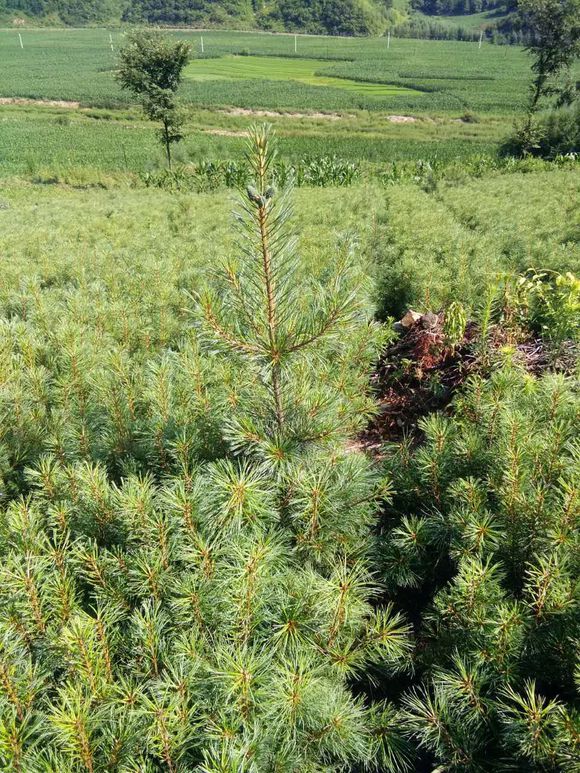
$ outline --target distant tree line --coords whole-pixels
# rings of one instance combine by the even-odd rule
[[[533,42],[535,32],[529,23],[525,9],[526,4],[525,0],[411,0],[411,15],[396,26],[396,33],[402,37],[471,41],[479,39],[482,31],[487,41],[492,43],[528,46]],[[487,22],[480,27],[464,26],[460,23],[452,25],[438,18],[442,16],[456,16],[460,18],[465,15],[488,12]],[[562,0],[563,5],[568,0]]]
[[[465,15],[479,13],[487,11],[495,11],[499,14],[507,14],[516,11],[517,7],[517,0],[411,0],[411,7],[428,15]]]
[[[476,41],[480,36],[480,30],[477,30],[459,25],[454,25],[446,24],[434,18],[427,18],[423,16],[414,15],[406,20],[396,25],[394,31],[397,36],[404,38],[409,38],[443,40]]]
[[[528,45],[531,36],[518,12],[518,0],[411,0],[411,14],[403,18],[392,10],[393,0],[273,0],[267,3],[263,0],[0,0],[0,11],[56,21],[72,26],[79,26],[123,21],[130,24],[170,26],[197,26],[243,28],[258,28],[270,31],[297,31],[314,34],[357,36],[383,34],[389,26],[399,37],[470,41],[478,40],[482,29],[471,26],[452,25],[439,20],[440,16],[456,15],[460,16],[487,11],[491,13],[489,23],[482,28],[487,41],[499,44]]]
[[[526,45],[530,38],[517,16],[510,16],[489,24],[482,28],[477,28],[446,23],[435,17],[420,16],[414,13],[406,20],[397,24],[394,30],[395,34],[403,38],[431,39],[440,40],[478,41],[482,31],[485,41],[500,45]]]
[[[392,5],[392,0],[276,0],[266,5],[262,0],[0,0],[0,11],[17,12],[29,16],[59,20],[68,25],[97,24],[113,20],[130,23],[175,26],[188,26],[205,25],[210,26],[257,27],[274,31],[299,31],[316,34],[353,35],[382,34],[387,27],[387,13]]]
[[[122,12],[124,4],[121,0],[0,0],[0,10],[20,12],[26,15],[37,17],[54,17],[60,19],[63,23],[71,26],[105,22],[118,17]]]
[[[518,0],[411,0],[410,5],[411,9],[432,18],[426,18],[413,14],[396,29],[399,35],[407,37],[453,40],[473,40],[478,39],[483,28],[484,37],[490,42],[498,44],[526,45],[529,41],[529,34],[518,13]],[[484,12],[489,12],[489,22],[480,29],[458,25],[452,27],[437,20],[438,16],[463,16]]]
[[[219,24],[231,19],[236,19],[240,21],[250,21],[254,13],[253,0],[129,0],[122,16],[122,20],[128,22],[167,25],[194,25],[202,23]]]
[[[253,24],[265,29],[298,30],[315,34],[362,35],[383,32],[385,25],[384,11],[393,3],[389,0],[378,3],[373,0],[280,0],[267,6],[259,0],[171,0],[131,0],[123,15],[123,21],[154,24],[193,25],[201,23],[220,24],[230,20],[240,23]]]

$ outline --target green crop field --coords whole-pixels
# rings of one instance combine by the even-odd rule
[[[23,174],[48,178],[80,167],[104,172],[139,173],[156,164],[160,154],[154,129],[136,114],[115,118],[92,111],[75,111],[52,108],[0,108],[0,175]],[[469,125],[441,122],[420,122],[410,125],[391,124],[387,121],[361,119],[360,124],[357,116],[342,120],[311,119],[268,115],[263,118],[276,125],[282,157],[290,161],[312,156],[335,155],[341,158],[381,166],[406,159],[447,161],[483,154],[493,154],[506,128],[500,121],[474,129]],[[231,115],[204,111],[194,113],[186,125],[186,137],[177,150],[178,157],[185,161],[240,159],[245,151],[245,131],[260,115]]]
[[[277,61],[275,80],[267,79],[267,72],[259,67],[255,77],[224,79],[217,83],[188,81],[183,88],[183,96],[187,101],[200,106],[228,105],[263,108],[345,110],[351,109],[423,111],[441,113],[468,109],[488,113],[512,113],[523,105],[530,76],[527,55],[517,48],[485,45],[479,50],[477,44],[434,41],[392,40],[388,49],[386,39],[363,39],[298,37],[298,54],[294,53],[294,36],[247,33],[204,32],[204,55],[200,50],[200,34],[175,33],[193,43],[196,59],[216,58],[239,54],[288,58],[288,73],[285,79]],[[114,81],[115,54],[110,49],[109,32],[103,30],[23,31],[24,49],[20,48],[18,36],[14,31],[0,31],[1,96],[78,100],[87,105],[128,104],[128,96],[122,93]],[[320,60],[313,71],[303,73],[308,78],[316,76],[400,86],[410,90],[405,94],[387,91],[378,100],[376,92],[365,93],[332,85],[320,86],[295,81],[293,68],[301,59]],[[113,44],[116,49],[123,43],[122,33],[112,32]],[[314,66],[308,61],[303,67]]]
[[[261,110],[276,124],[282,154],[290,160],[316,155],[331,155],[378,164],[407,159],[445,160],[494,153],[497,145],[510,130],[514,112],[523,106],[530,78],[528,57],[517,48],[432,41],[397,40],[373,39],[322,38],[306,36],[295,36],[232,32],[203,32],[204,54],[201,53],[201,33],[173,33],[191,42],[195,55],[187,71],[181,92],[188,111],[183,159],[239,158],[244,146],[242,135]],[[0,174],[23,173],[47,175],[83,165],[104,172],[142,172],[155,156],[155,131],[131,105],[131,98],[114,82],[115,56],[125,37],[117,30],[26,30],[22,30],[23,49],[16,31],[0,31],[0,99],[79,101],[80,107],[0,104]],[[332,123],[322,113],[331,114]]]

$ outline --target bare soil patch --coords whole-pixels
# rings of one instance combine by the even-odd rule
[[[403,115],[389,115],[386,119],[392,123],[400,124],[405,123],[416,123],[419,119],[413,116]]]
[[[233,116],[264,117],[277,118],[310,119],[336,121],[345,118],[354,118],[352,114],[329,113],[317,112],[306,113],[302,112],[287,112],[241,108],[229,108],[231,109],[220,110],[221,113]]]
[[[556,361],[549,353],[545,343],[539,337],[529,334],[515,340],[510,332],[497,325],[491,327],[486,346],[490,356],[489,361],[483,360],[475,345],[480,339],[480,330],[474,321],[468,323],[462,341],[452,348],[446,343],[444,332],[444,312],[421,314],[410,312],[396,326],[400,334],[385,350],[379,360],[371,380],[378,410],[366,429],[353,442],[353,448],[380,457],[384,443],[397,442],[406,436],[419,443],[422,435],[418,427],[419,420],[435,411],[451,411],[453,398],[472,374],[487,375],[495,359],[492,355],[506,345],[514,349],[514,358],[530,373],[538,375],[549,369],[572,373],[578,357],[576,347],[570,342]]]
[[[27,98],[11,97],[0,97],[0,105],[22,105],[48,107],[53,107],[73,109],[77,109],[80,107],[80,103],[76,101],[31,99]]]

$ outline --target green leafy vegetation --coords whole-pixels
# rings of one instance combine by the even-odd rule
[[[484,11],[498,11],[502,13],[506,13],[516,9],[516,4],[515,0],[412,0],[411,5],[415,8],[427,14],[441,15],[478,14]]]
[[[552,158],[567,154],[573,155],[580,153],[580,100],[576,100],[575,104],[551,110],[541,112],[516,124],[515,131],[502,145],[502,152],[507,155],[515,156],[530,155]]]
[[[122,11],[123,3],[118,0],[3,0],[0,4],[0,13],[7,13],[17,19],[30,17],[36,20],[55,22],[59,22],[66,25],[79,26],[109,22],[119,17]]]
[[[191,47],[183,41],[173,42],[158,32],[146,31],[137,31],[130,35],[127,44],[121,51],[119,66],[116,76],[122,88],[128,90],[141,100],[144,113],[151,120],[161,123],[159,134],[160,140],[165,150],[168,166],[171,170],[171,146],[183,139],[183,115],[176,98],[176,93],[182,78],[182,73],[191,56]]]
[[[580,53],[580,5],[577,0],[558,2],[551,0],[520,0],[519,12],[531,35],[526,49],[532,58],[532,70],[534,75],[526,117],[520,122],[516,123],[513,135],[506,144],[506,150],[512,153],[542,155],[553,158],[558,152],[575,153],[577,146],[577,114],[580,103],[578,96],[578,85],[574,80],[572,68]],[[546,116],[538,117],[538,109],[546,105],[554,111]],[[559,109],[563,107],[572,108],[567,111]]]
[[[143,176],[143,181],[147,186],[180,191],[194,190],[199,192],[216,190],[221,187],[239,188],[252,182],[251,168],[247,164],[233,161],[227,162],[215,162],[209,161],[192,167],[183,165],[175,169],[147,172]],[[291,182],[295,185],[324,187],[335,186],[350,186],[361,178],[360,168],[356,163],[343,161],[334,157],[319,157],[296,164],[291,164],[281,161],[272,164],[270,173],[273,183],[284,186]]]
[[[525,106],[530,75],[530,63],[525,53],[515,48],[452,42],[391,39],[389,49],[386,38],[359,39],[302,37],[298,39],[298,53],[294,54],[294,40],[292,36],[220,32],[203,32],[204,52],[202,57],[200,35],[181,31],[174,36],[192,44],[195,60],[193,67],[221,66],[215,62],[205,65],[205,60],[242,54],[259,57],[277,57],[272,64],[275,70],[279,57],[288,58],[289,71],[286,79],[264,80],[264,68],[259,68],[259,78],[200,81],[186,79],[181,87],[183,100],[199,107],[225,106],[290,110],[366,110],[460,115],[466,108],[484,114],[512,116]],[[124,35],[114,32],[112,52],[106,30],[31,31],[22,31],[24,46],[21,50],[17,31],[0,31],[0,62],[3,74],[1,96],[40,99],[76,100],[87,106],[111,107],[128,105],[130,99],[115,82],[116,52],[124,43]],[[323,60],[306,77],[315,76],[353,80],[362,83],[363,93],[348,88],[293,82],[292,71],[303,60]],[[363,91],[369,83],[412,90],[367,96]],[[234,61],[244,72],[244,55]],[[227,59],[224,66],[231,72],[232,61]]]

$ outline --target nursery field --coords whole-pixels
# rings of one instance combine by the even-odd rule
[[[305,273],[324,274],[342,242],[357,239],[357,261],[369,275],[385,272],[379,305],[389,314],[398,314],[408,306],[425,307],[425,298],[438,307],[458,297],[474,310],[488,287],[501,272],[543,268],[563,272],[580,270],[580,171],[569,169],[506,174],[492,173],[480,179],[467,176],[441,183],[435,192],[428,193],[418,184],[401,182],[384,187],[377,181],[344,188],[299,189],[294,195],[300,231],[300,257]],[[99,315],[98,329],[117,329],[121,319],[132,310],[137,316],[126,329],[137,335],[154,333],[162,344],[174,343],[173,333],[163,332],[157,323],[137,324],[145,303],[155,305],[154,320],[163,308],[172,331],[181,329],[180,290],[203,282],[208,267],[233,250],[231,191],[208,194],[175,194],[159,190],[112,186],[111,190],[77,189],[68,185],[33,185],[18,180],[4,183],[0,197],[0,251],[4,257],[3,280],[0,296],[7,311],[18,293],[28,294],[26,277],[33,279],[41,298],[56,297],[80,310],[85,305],[89,320]],[[118,311],[131,298],[121,315],[80,298],[100,286],[106,305],[114,294]],[[151,293],[144,296],[144,277],[152,277]],[[163,250],[163,262],[158,261],[157,250]]]
[[[574,438],[578,407],[571,374],[531,376],[518,359],[530,348],[525,327],[535,284],[526,298],[498,283],[500,276],[535,268],[561,273],[580,270],[579,173],[571,163],[476,176],[459,173],[436,181],[366,181],[346,187],[304,188],[293,193],[295,212],[288,230],[276,230],[274,290],[286,354],[279,395],[264,382],[263,328],[268,318],[254,231],[235,232],[229,193],[180,193],[115,183],[106,189],[6,178],[0,196],[0,253],[4,264],[0,296],[0,474],[3,482],[0,509],[0,718],[7,742],[0,742],[0,761],[6,770],[92,771],[167,770],[201,773],[355,771],[370,764],[381,773],[424,770],[459,753],[477,761],[509,755],[523,764],[549,755],[563,771],[576,752],[572,720],[576,603],[569,578],[577,571]],[[426,312],[444,305],[492,325],[487,346],[468,350],[481,362],[458,398],[455,419],[434,414],[419,423],[424,440],[418,448],[387,433],[379,456],[355,439],[377,415],[368,375],[394,334],[372,318],[400,314],[409,306]],[[558,741],[537,751],[522,728],[527,709],[545,693],[554,697]],[[394,390],[404,377],[437,397],[442,381],[411,351],[395,360]],[[536,309],[554,334],[577,329],[577,303],[564,276],[561,306]],[[465,735],[473,709],[448,686],[482,676],[474,688],[486,701],[486,715]],[[550,580],[548,609],[538,573],[562,554],[566,569]],[[454,744],[449,747],[430,734],[425,715],[435,711]],[[418,595],[438,624],[435,631],[418,621]],[[509,661],[510,682],[503,675],[483,649]],[[538,521],[559,532],[557,541],[545,540]],[[473,603],[482,629],[469,629]],[[458,701],[453,714],[446,714],[443,700]],[[510,331],[494,349],[498,330]],[[417,553],[415,531],[426,541]]]
[[[423,308],[428,297],[437,308],[459,297],[473,311],[494,279],[505,271],[523,272],[532,267],[564,272],[580,270],[580,172],[572,168],[558,170],[465,176],[441,182],[436,191],[427,193],[419,183],[394,183],[385,188],[379,181],[343,188],[307,188],[296,191],[296,219],[300,224],[300,256],[306,273],[324,274],[341,242],[356,237],[358,262],[370,276],[379,271],[382,289],[379,304],[385,313],[400,314],[408,305]],[[3,281],[0,294],[7,309],[25,278],[32,276],[42,290],[40,297],[56,295],[66,304],[92,287],[101,287],[106,300],[113,291],[122,305],[124,298],[134,298],[123,313],[143,313],[143,276],[156,276],[148,302],[162,308],[173,297],[165,313],[179,308],[180,288],[202,283],[208,267],[232,250],[231,191],[208,194],[173,193],[115,185],[110,190],[78,189],[68,185],[33,185],[18,180],[4,183],[0,197],[0,249],[4,258]],[[86,302],[88,316],[99,313],[99,328],[119,325],[119,315]],[[128,326],[135,334],[144,327],[135,320]],[[183,318],[165,318],[179,330]],[[156,329],[164,343],[174,339]],[[158,262],[157,251],[163,249],[164,263]],[[157,298],[159,283],[165,286]],[[82,308],[80,298],[73,306]],[[59,260],[52,259],[60,249]]]
[[[152,122],[115,80],[120,30],[21,30],[0,33],[0,772],[39,773],[489,773],[501,770],[576,773],[580,770],[580,501],[579,497],[580,167],[576,153],[514,157],[498,153],[529,92],[530,62],[521,49],[462,43],[179,31],[196,48],[179,89],[184,109],[174,110],[169,88],[148,85]],[[130,49],[120,64],[138,94],[143,81]],[[156,50],[156,76],[171,84],[172,63]]]

